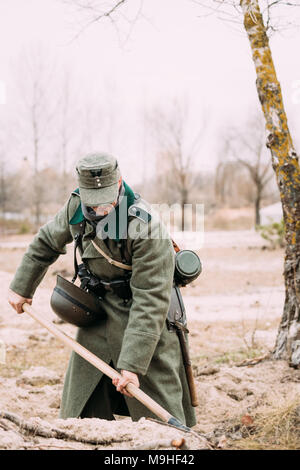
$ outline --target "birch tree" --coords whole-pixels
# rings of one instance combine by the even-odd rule
[[[286,248],[284,268],[285,290],[285,299],[284,310],[277,338],[274,356],[278,358],[287,358],[292,366],[300,366],[300,172],[298,156],[294,147],[286,116],[280,84],[277,77],[264,21],[257,0],[241,0],[241,5],[244,17],[244,26],[248,36],[257,77],[256,82],[257,91],[266,122],[267,140],[267,145],[271,152],[272,158],[272,163],[280,193],[286,230]]]

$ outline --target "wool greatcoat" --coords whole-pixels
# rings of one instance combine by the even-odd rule
[[[141,389],[180,421],[190,427],[196,425],[195,412],[192,406],[178,338],[175,332],[168,330],[166,323],[174,272],[174,252],[169,235],[160,236],[165,229],[161,223],[158,216],[151,212],[152,216],[148,223],[136,217],[128,217],[127,249],[132,267],[131,285],[132,299],[126,304],[114,293],[108,292],[103,301],[103,307],[108,317],[93,326],[78,328],[76,337],[77,341],[107,363],[112,362],[116,370],[124,369],[138,374]],[[50,265],[62,254],[66,254],[66,244],[71,243],[76,233],[75,225],[70,224],[80,209],[80,198],[78,194],[73,193],[67,202],[54,218],[42,227],[28,248],[10,286],[13,291],[27,298],[31,298]],[[60,418],[79,417],[84,407],[103,374],[77,354],[72,351],[65,379],[60,414]],[[82,258],[92,273],[107,281],[116,279],[125,275],[125,271],[110,264],[94,247],[91,242],[95,235],[92,226],[87,222],[82,241],[83,252]],[[156,417],[136,399],[125,397],[130,414],[134,421],[144,417]],[[120,246],[115,240],[109,238],[106,242],[96,237],[95,241],[102,250],[115,260],[122,262]],[[140,199],[135,201],[135,205],[142,208],[147,207],[145,201]],[[146,237],[151,230],[151,238]]]

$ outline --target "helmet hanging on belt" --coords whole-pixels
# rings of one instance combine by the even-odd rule
[[[90,326],[98,321],[105,319],[106,315],[100,301],[97,296],[80,288],[71,282],[65,279],[61,276],[57,274],[57,283],[51,298],[50,303],[53,310],[62,320],[80,327]]]

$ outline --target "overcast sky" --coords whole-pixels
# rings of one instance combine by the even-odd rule
[[[95,89],[100,82],[115,89],[115,104],[127,116],[131,143],[118,147],[119,157],[124,174],[135,178],[134,171],[142,172],[142,166],[138,163],[141,146],[134,141],[135,127],[139,109],[175,96],[187,96],[191,97],[193,122],[197,122],[204,113],[208,115],[209,123],[198,163],[204,168],[209,168],[215,163],[219,128],[231,123],[240,123],[250,111],[259,106],[255,86],[255,74],[247,37],[213,16],[198,17],[204,12],[190,0],[145,0],[143,12],[147,19],[141,18],[136,23],[127,41],[122,40],[129,29],[125,22],[120,24],[121,45],[114,29],[108,21],[95,24],[84,31],[76,40],[72,40],[80,28],[78,19],[70,7],[57,0],[0,0],[0,89],[0,102],[3,97],[3,82],[9,91],[9,83],[13,79],[11,63],[16,60],[23,49],[41,41],[61,63],[66,64],[83,91]],[[300,91],[300,62],[299,57],[300,31],[277,35],[270,41],[278,76],[282,86],[285,104],[295,141],[300,143]],[[5,115],[5,103],[0,108],[1,116]],[[6,98],[7,102],[12,99],[8,92]],[[130,0],[134,7],[139,1]],[[133,170],[131,162],[138,162]]]

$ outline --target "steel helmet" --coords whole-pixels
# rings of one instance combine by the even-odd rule
[[[106,314],[102,307],[100,299],[95,295],[84,290],[57,274],[57,282],[51,297],[50,303],[53,310],[62,320],[80,327],[90,326],[98,321],[103,320],[106,316]]]

